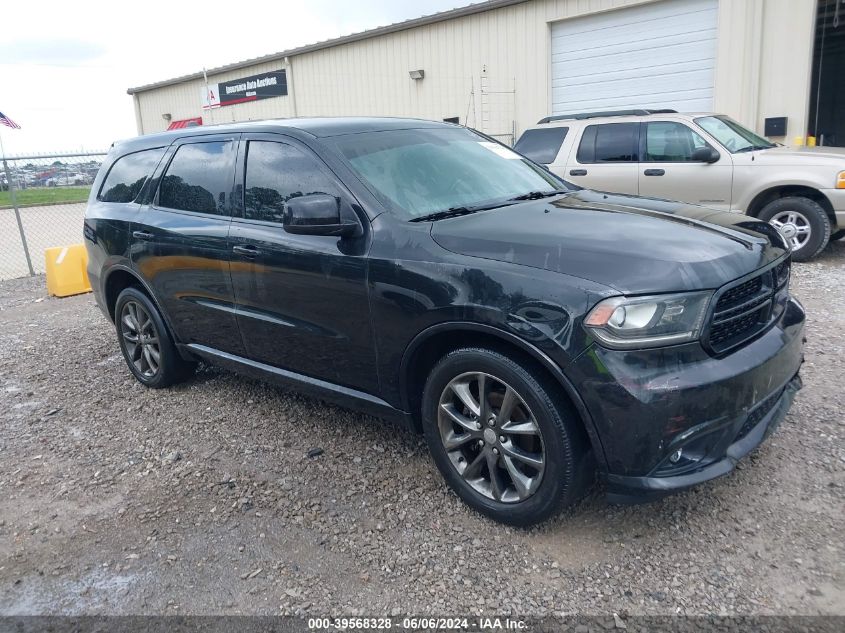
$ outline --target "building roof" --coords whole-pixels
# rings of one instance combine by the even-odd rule
[[[206,75],[213,75],[274,61],[282,60],[286,57],[290,57],[376,37],[409,29],[523,3],[529,0],[486,0],[486,1],[392,24],[320,42],[233,63],[207,70]],[[201,71],[186,75],[128,89],[127,93],[131,95],[192,80],[203,78],[205,74]]]

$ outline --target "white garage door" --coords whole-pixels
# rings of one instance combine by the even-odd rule
[[[717,26],[717,0],[665,0],[655,3],[562,21],[552,24],[552,114],[562,114],[596,110],[638,108],[670,108],[687,112],[712,110]]]

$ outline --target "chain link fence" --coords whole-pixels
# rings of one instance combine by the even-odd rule
[[[105,152],[59,154],[3,157],[0,169],[0,280],[44,273],[44,250],[50,247],[81,243],[84,212],[91,186],[105,156]]]

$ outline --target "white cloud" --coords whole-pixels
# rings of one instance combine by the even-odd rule
[[[161,0],[138,2],[41,0],[37,2],[11,2],[4,6],[4,38],[0,48],[0,110],[21,125],[21,130],[0,129],[8,154],[105,148],[114,140],[136,134],[132,99],[126,93],[127,88],[174,77],[323,40],[468,4],[467,0],[432,0],[410,3],[387,0],[289,0],[282,2],[260,1],[183,3]]]

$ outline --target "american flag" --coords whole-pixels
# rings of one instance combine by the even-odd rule
[[[8,117],[1,112],[0,113],[0,124],[1,124],[13,129],[20,129],[20,126]]]

